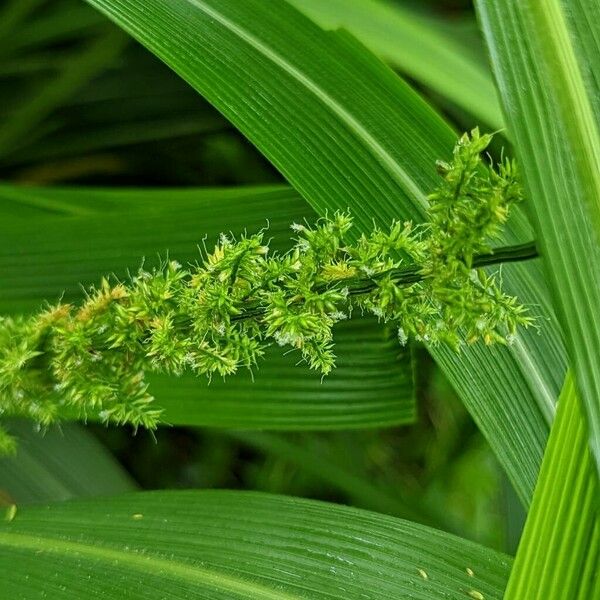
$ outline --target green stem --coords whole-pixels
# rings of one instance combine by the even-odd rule
[[[525,244],[504,247],[497,249],[490,253],[482,254],[474,257],[473,262],[473,268],[489,266],[496,264],[500,264],[528,260],[538,257],[537,247],[533,241]],[[363,280],[355,285],[349,286],[349,294],[352,295],[367,293],[374,290],[377,285],[377,281],[390,276],[394,282],[399,285],[408,285],[420,281],[426,277],[419,265],[414,265],[403,269],[395,269],[383,272],[373,277]]]
[[[389,276],[398,285],[410,285],[418,282],[426,278],[420,265],[412,265],[405,268],[388,270],[369,278],[338,280],[329,283],[322,287],[322,291],[341,284],[348,288],[348,295],[353,296],[366,294],[376,289],[379,281]],[[496,249],[492,252],[475,256],[473,260],[473,267],[483,267],[501,264],[525,261],[539,257],[535,242],[529,242],[523,244],[503,247]],[[255,309],[249,308],[239,315],[233,318],[234,321],[261,316],[265,313],[263,309]]]

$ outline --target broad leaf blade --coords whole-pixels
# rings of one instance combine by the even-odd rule
[[[480,0],[478,5],[509,126],[523,167],[525,183],[529,191],[530,204],[557,311],[560,315],[578,389],[589,423],[592,450],[600,469],[600,372],[597,365],[600,354],[600,188],[600,118],[594,111],[597,100],[594,96],[596,91],[586,67],[598,53],[598,38],[584,47],[575,42],[566,17],[567,7],[558,0],[526,0],[519,2]],[[572,12],[574,20],[597,12],[594,2],[579,2]],[[582,61],[578,55],[584,51],[593,54]],[[592,30],[600,35],[600,23],[595,23]]]
[[[350,208],[361,232],[371,231],[373,221],[387,223],[394,218],[422,220],[428,194],[438,183],[434,161],[448,156],[455,139],[449,127],[400,79],[347,34],[325,33],[284,2],[213,0],[149,0],[142,5],[132,0],[88,0],[158,55],[234,123],[270,159],[321,215],[330,210]],[[560,336],[553,322],[543,322],[540,335],[525,333],[515,349],[470,348],[459,356],[441,348],[431,349],[505,466],[522,500],[527,503],[531,496],[565,366]],[[541,306],[546,316],[545,283],[535,267],[512,267],[504,272],[505,287],[525,302]],[[513,223],[511,239],[520,238],[527,230],[522,221]]]
[[[559,600],[565,598],[582,599],[591,598],[598,590],[598,566],[600,562],[600,511],[598,500],[600,492],[593,459],[590,452],[584,416],[580,408],[573,379],[569,374],[566,380],[542,465],[532,504],[511,574],[505,600]]]
[[[183,263],[200,261],[198,246],[204,238],[209,248],[223,231],[256,231],[268,225],[273,248],[283,250],[290,243],[290,223],[316,219],[312,210],[290,188],[274,187],[209,190],[112,190],[17,188],[5,186],[0,191],[8,201],[4,205],[7,216],[0,225],[0,311],[5,312],[25,312],[37,309],[44,301],[75,300],[81,297],[81,285],[97,284],[102,276],[112,272],[123,278],[141,264],[143,257],[148,268],[167,255]],[[416,415],[410,352],[401,350],[394,335],[371,319],[355,318],[335,328],[338,368],[325,380],[303,365],[297,365],[299,358],[295,353],[284,355],[280,348],[271,349],[254,374],[241,373],[224,381],[215,380],[209,385],[205,379],[189,375],[179,378],[159,376],[150,377],[150,391],[164,410],[163,420],[172,424],[268,429],[341,429],[387,426],[413,422]],[[74,217],[61,216],[59,211],[80,214]]]
[[[149,377],[151,392],[156,396],[158,405],[164,408],[164,421],[174,424],[253,429],[301,430],[325,430],[381,427],[415,422],[416,413],[410,352],[399,349],[396,335],[379,326],[374,319],[357,318],[339,325],[334,331],[337,360],[335,370],[325,379],[298,362],[298,357],[292,354],[283,355],[280,348],[270,348],[254,375],[242,373],[222,381],[207,382],[194,376],[185,376],[175,381],[167,377]]]
[[[569,9],[565,11],[565,15],[569,22],[572,33],[571,40],[575,44],[578,62],[588,90],[588,98],[591,103],[596,120],[600,125],[600,38],[598,30],[600,21],[600,4],[593,0],[572,0],[569,4]]]
[[[379,600],[407,597],[429,600],[444,598],[462,600],[474,589],[488,600],[501,598],[510,565],[510,558],[438,531],[374,513],[317,502],[245,492],[143,492],[99,501],[73,502],[20,511],[12,522],[0,524],[0,587],[9,597],[38,598],[41,590],[63,599],[98,598],[174,598],[293,600],[304,598],[318,599]],[[472,578],[465,569],[475,572]]]

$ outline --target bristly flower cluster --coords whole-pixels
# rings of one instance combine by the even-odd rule
[[[173,260],[152,271],[141,270],[127,283],[103,281],[79,306],[61,304],[31,318],[0,319],[0,409],[6,414],[20,414],[46,425],[68,411],[82,417],[97,414],[105,421],[155,427],[160,416],[146,387],[145,372],[154,371],[178,375],[187,370],[210,377],[231,375],[241,367],[252,368],[271,342],[296,349],[310,367],[326,375],[334,366],[332,326],[356,310],[375,314],[380,320],[396,324],[402,345],[411,337],[431,343],[447,343],[457,350],[464,342],[509,343],[518,328],[532,322],[516,299],[503,293],[495,277],[472,267],[477,256],[491,252],[490,242],[497,237],[513,203],[522,198],[514,164],[506,160],[495,170],[480,157],[492,138],[475,130],[458,141],[451,164],[438,163],[442,184],[430,197],[429,222],[416,228],[409,222],[393,222],[388,230],[376,229],[353,244],[347,238],[353,221],[348,214],[338,213],[315,224],[292,224],[296,237],[294,246],[284,255],[271,255],[263,232],[235,239],[222,234],[214,249],[198,266],[183,268]],[[9,448],[11,440],[2,436],[0,444]]]

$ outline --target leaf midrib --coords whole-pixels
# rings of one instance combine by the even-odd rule
[[[231,21],[224,15],[200,0],[188,0],[189,3],[217,21],[227,29],[243,40],[290,75],[316,96],[340,118],[359,138],[363,140],[394,179],[422,206],[427,206],[427,199],[417,183],[359,121],[313,80],[289,62],[276,51],[242,27]]]
[[[118,561],[146,574],[160,572],[196,585],[200,584],[236,594],[245,599],[252,598],[259,600],[303,600],[300,596],[273,590],[265,586],[236,577],[201,567],[183,563],[176,563],[171,560],[147,554],[136,554],[130,551],[46,537],[15,533],[0,533],[0,545],[23,550],[31,550],[35,552],[46,552],[79,558],[83,556],[106,562],[111,565]]]
[[[519,367],[524,374],[523,364],[527,364],[528,372],[532,374],[534,378],[534,384],[537,390],[532,390],[532,396],[537,400],[537,404],[541,412],[549,426],[553,423],[556,412],[555,396],[548,382],[542,376],[539,370],[531,358],[526,348],[521,339],[517,337],[512,346],[513,351],[519,358]]]

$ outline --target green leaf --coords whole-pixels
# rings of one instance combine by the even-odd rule
[[[158,213],[205,209],[209,228],[215,231],[226,224],[223,219],[227,215],[228,203],[239,203],[239,208],[259,206],[264,201],[268,210],[255,212],[248,210],[248,215],[230,215],[236,228],[243,229],[245,219],[250,220],[250,226],[261,228],[269,224],[268,211],[279,205],[277,212],[287,211],[289,219],[317,219],[316,215],[294,191],[283,185],[247,186],[224,188],[121,188],[75,187],[14,185],[0,183],[0,214],[3,220],[14,220],[6,230],[7,235],[11,227],[28,226],[32,232],[35,228],[27,223],[29,219],[60,215],[64,216],[107,217],[112,227],[117,226],[123,242],[131,234],[132,226],[123,222],[123,216],[132,213],[139,219],[147,215],[152,220],[156,220]],[[77,229],[75,221],[55,221],[75,233]],[[288,230],[291,222],[277,224],[281,231]],[[115,253],[118,257],[122,251],[117,249]],[[72,243],[82,243],[73,238]]]
[[[466,45],[444,30],[433,19],[400,4],[374,0],[290,0],[292,4],[324,28],[345,27],[374,52],[415,80],[424,84],[447,98],[493,128],[502,128],[502,116],[492,78]]]
[[[250,429],[305,430],[355,429],[369,427],[379,427],[411,423],[416,419],[416,413],[410,353],[399,348],[395,331],[390,332],[371,319],[357,318],[341,324],[334,329],[337,360],[335,369],[323,380],[306,366],[298,363],[298,357],[292,354],[282,355],[282,349],[274,348],[267,352],[254,375],[240,374],[222,381],[214,380],[209,384],[204,380],[190,375],[177,379],[161,376],[149,376],[150,390],[156,396],[157,404],[165,409],[163,418],[167,423]]]
[[[122,278],[139,266],[144,256],[147,267],[168,255],[182,262],[200,260],[198,246],[205,236],[209,248],[222,231],[256,231],[268,225],[274,249],[285,249],[291,237],[290,223],[316,219],[315,213],[291,190],[282,186],[257,188],[184,190],[116,190],[23,188],[4,186],[0,190],[6,216],[0,224],[0,312],[27,312],[39,308],[44,301],[71,300],[81,298],[81,285],[97,284],[102,276],[111,272]],[[306,366],[298,365],[297,354],[283,355],[279,348],[271,349],[253,376],[244,373],[210,384],[194,376],[174,377],[150,376],[150,390],[163,410],[166,423],[226,427],[284,429],[339,429],[372,427],[411,423],[416,415],[410,352],[400,348],[395,335],[371,319],[357,318],[339,325],[336,332],[338,367],[324,381]]]
[[[41,589],[50,596],[65,599],[96,598],[174,598],[293,600],[303,598],[382,599],[412,597],[426,600],[444,598],[463,600],[472,589],[480,592],[486,600],[501,599],[510,566],[510,558],[459,538],[391,517],[325,503],[246,492],[192,491],[136,493],[109,499],[73,502],[20,510],[12,521],[0,523],[0,587],[8,597],[39,598]]]
[[[290,189],[282,186],[223,189],[133,189],[44,188],[9,186],[0,187],[2,212],[0,252],[1,269],[0,312],[28,312],[38,309],[45,301],[54,302],[62,296],[67,301],[81,298],[81,286],[97,284],[102,276],[113,273],[122,278],[143,264],[150,267],[157,264],[168,255],[182,263],[201,259],[199,250],[205,238],[207,247],[211,249],[221,232],[257,231],[267,226],[274,239],[274,249],[285,249],[292,234],[290,223],[316,219],[314,212]],[[62,214],[73,218],[58,217]]]
[[[530,199],[530,207],[557,311],[560,315],[568,350],[579,392],[589,424],[592,451],[600,470],[600,371],[597,366],[600,355],[600,282],[600,113],[593,113],[599,102],[594,96],[596,90],[588,67],[599,54],[600,21],[592,22],[589,17],[598,13],[597,3],[581,1],[569,8],[573,21],[589,25],[596,34],[595,45],[587,38],[585,46],[575,42],[566,17],[567,7],[558,0],[527,0],[517,3],[505,1],[479,0],[478,5],[509,127],[517,149]]]
[[[94,437],[76,424],[68,423],[52,427],[43,432],[34,430],[34,423],[18,420],[10,420],[3,423],[11,434],[17,438],[17,452],[15,456],[1,456],[0,461],[0,498],[3,503],[10,502],[18,505],[66,500],[77,497],[119,494],[133,490],[136,485],[115,460]]]
[[[570,9],[565,11],[565,16],[569,21],[569,25],[572,31],[571,40],[575,45],[580,68],[588,91],[588,98],[591,103],[596,120],[600,123],[600,40],[598,36],[598,23],[600,23],[600,4],[592,0],[571,0]]]
[[[351,209],[358,231],[370,232],[374,221],[384,225],[394,218],[423,220],[427,194],[439,184],[434,161],[447,157],[456,140],[450,128],[400,79],[348,34],[326,33],[283,1],[265,3],[259,0],[173,0],[169,3],[153,0],[141,4],[133,0],[88,0],[160,57],[213,104],[263,152],[320,214],[338,209]],[[503,271],[505,288],[525,302],[533,304],[545,318],[539,334],[525,332],[511,349],[470,348],[459,356],[445,348],[430,348],[493,447],[525,504],[531,497],[560,386],[566,369],[561,338],[551,314],[543,275],[537,264],[509,267]],[[513,219],[509,241],[526,240],[531,234],[523,218]]]
[[[505,600],[551,600],[592,598],[598,590],[598,566],[600,562],[600,511],[598,501],[600,491],[592,457],[588,446],[588,434],[572,377],[568,375],[566,380],[542,465],[532,504],[511,574]]]

